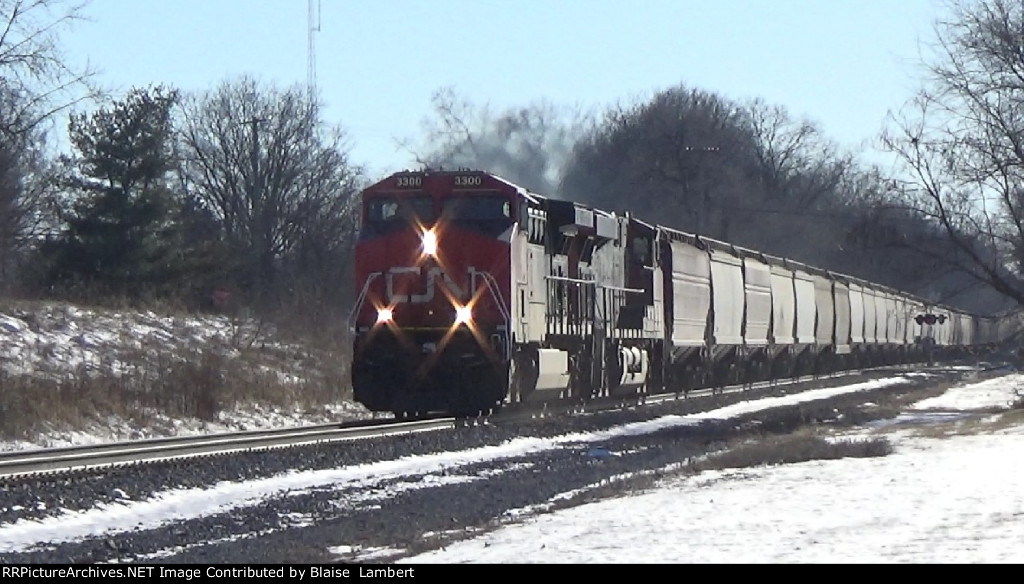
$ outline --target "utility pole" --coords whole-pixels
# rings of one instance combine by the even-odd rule
[[[251,142],[250,159],[252,176],[249,185],[249,205],[252,213],[250,225],[256,225],[260,233],[252,234],[249,237],[260,245],[258,271],[260,284],[259,290],[265,299],[269,293],[273,268],[273,258],[270,237],[270,217],[264,201],[263,182],[259,167],[259,124],[267,120],[255,117],[243,121],[242,124],[249,125],[251,130]]]
[[[259,178],[259,136],[258,132],[259,124],[266,120],[257,118],[251,118],[240,123],[250,126],[251,136],[251,142],[250,159],[253,175],[251,183],[251,187],[253,191],[250,195],[257,195],[257,182]]]
[[[320,19],[322,6],[318,0],[316,10],[314,10],[314,0],[308,0],[307,24],[308,44],[308,62],[307,83],[310,103],[312,104],[316,98],[316,66],[315,43],[315,33],[320,31]]]

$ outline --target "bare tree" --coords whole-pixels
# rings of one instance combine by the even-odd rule
[[[11,284],[10,271],[17,256],[36,241],[47,214],[44,204],[51,186],[49,166],[45,153],[47,122],[54,119],[54,115],[96,94],[89,82],[93,73],[86,67],[79,70],[72,65],[60,47],[60,33],[81,18],[87,1],[69,2],[62,0],[0,0],[0,284],[9,289]]]
[[[0,141],[0,282],[6,280],[4,272],[9,263],[8,255],[11,251],[18,232],[23,212],[20,202],[22,174],[22,169],[17,150],[7,141]]]
[[[783,106],[769,104],[757,98],[746,105],[755,141],[754,153],[756,158],[760,182],[769,200],[780,201],[784,199],[792,208],[804,208],[814,205],[836,193],[844,175],[854,166],[850,154],[839,154],[834,143],[824,137],[816,124],[806,120],[794,120]]]
[[[62,51],[59,42],[61,32],[83,17],[83,10],[89,1],[70,2],[63,0],[0,0],[0,95],[5,96],[9,106],[0,122],[0,133],[7,135],[28,132],[55,114],[95,94],[89,83],[93,73],[87,66],[77,69]]]
[[[45,155],[46,134],[39,131],[33,131],[28,133],[10,136],[5,140],[0,140],[0,286],[9,291],[13,283],[13,272],[24,251],[36,243],[56,222],[50,203],[53,195],[52,170],[53,163]]]
[[[630,211],[647,220],[735,243],[746,247],[905,288],[919,284],[902,254],[880,247],[896,236],[893,232],[906,227],[905,218],[877,213],[878,206],[889,203],[886,183],[875,169],[863,167],[852,154],[842,152],[811,122],[793,119],[785,109],[759,100],[742,105],[707,91],[679,86],[660,92],[647,101],[611,109],[602,121],[578,143],[564,182],[565,195],[607,210]]]
[[[362,170],[349,162],[342,131],[338,127],[324,132],[318,105],[310,102],[306,91],[299,87],[283,90],[261,85],[250,78],[243,78],[187,100],[181,126],[184,175],[188,191],[214,214],[228,243],[235,246],[249,285],[265,296],[276,285],[278,273],[299,255],[307,259],[345,250],[354,231],[353,214],[356,193],[362,180]]]
[[[861,200],[860,188],[850,188],[854,182],[864,182],[868,175],[859,169],[852,154],[839,151],[835,143],[824,136],[817,124],[807,120],[794,119],[785,108],[756,99],[744,105],[753,137],[754,179],[763,198],[755,202],[761,215],[745,230],[756,236],[758,245],[789,257],[799,257],[809,262],[833,262],[839,258],[836,253],[842,231],[852,215],[850,207]],[[803,223],[801,237],[793,238],[793,223]]]
[[[1021,276],[1024,265],[1024,5],[1018,0],[957,0],[949,4],[949,17],[936,23],[934,55],[924,64],[927,74],[922,91],[900,112],[892,116],[881,143],[899,159],[899,174],[892,184],[909,209],[941,228],[951,245],[942,251],[921,246],[919,252],[936,257],[1019,303],[1024,305],[1024,281]]]
[[[752,180],[754,139],[744,111],[736,104],[713,93],[679,86],[657,93],[649,101],[615,107],[578,143],[563,182],[563,187],[568,196],[614,211],[629,210],[648,220],[661,220],[678,227],[718,238],[730,238],[734,223],[744,220],[736,214],[740,208],[755,209],[761,196]]]

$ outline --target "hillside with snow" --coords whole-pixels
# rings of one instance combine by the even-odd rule
[[[269,322],[224,316],[163,315],[152,312],[82,307],[64,303],[17,302],[7,301],[0,305],[0,449],[38,448],[184,434],[241,430],[363,418],[371,414],[350,400],[345,344],[316,344],[284,334]]]

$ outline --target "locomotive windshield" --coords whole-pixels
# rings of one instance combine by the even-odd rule
[[[366,207],[366,212],[364,226],[364,234],[369,235],[382,234],[412,223],[418,223],[422,225],[431,225],[436,219],[436,212],[433,198],[428,196],[414,196],[412,197],[378,197],[368,200]]]
[[[403,219],[407,220],[415,219],[423,223],[431,222],[435,219],[434,204],[432,197],[423,196],[398,198],[384,197],[373,199],[369,202],[367,213],[367,223],[379,223]]]
[[[493,236],[498,236],[511,226],[513,222],[512,202],[506,197],[488,196],[460,196],[446,199],[443,204],[443,216],[447,222]]]

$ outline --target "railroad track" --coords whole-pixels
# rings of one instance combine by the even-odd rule
[[[65,472],[114,465],[219,454],[367,438],[451,428],[455,422],[451,417],[409,421],[389,420],[385,421],[377,420],[329,424],[281,429],[249,431],[196,436],[151,439],[93,445],[9,452],[0,454],[0,478],[46,472]]]
[[[832,374],[691,390],[685,393],[665,394],[626,398],[605,398],[581,404],[548,404],[542,409],[511,408],[487,417],[459,420],[449,417],[441,417],[407,420],[369,420],[280,429],[250,431],[183,437],[163,438],[80,446],[0,453],[0,480],[17,476],[51,472],[60,473],[124,464],[133,464],[163,460],[229,454],[233,452],[261,450],[449,429],[488,423],[506,423],[529,419],[596,412],[625,407],[635,407],[675,400],[690,399],[777,387],[784,387],[810,382],[890,371],[896,373],[928,369],[944,369],[944,366],[904,365],[845,371]]]

